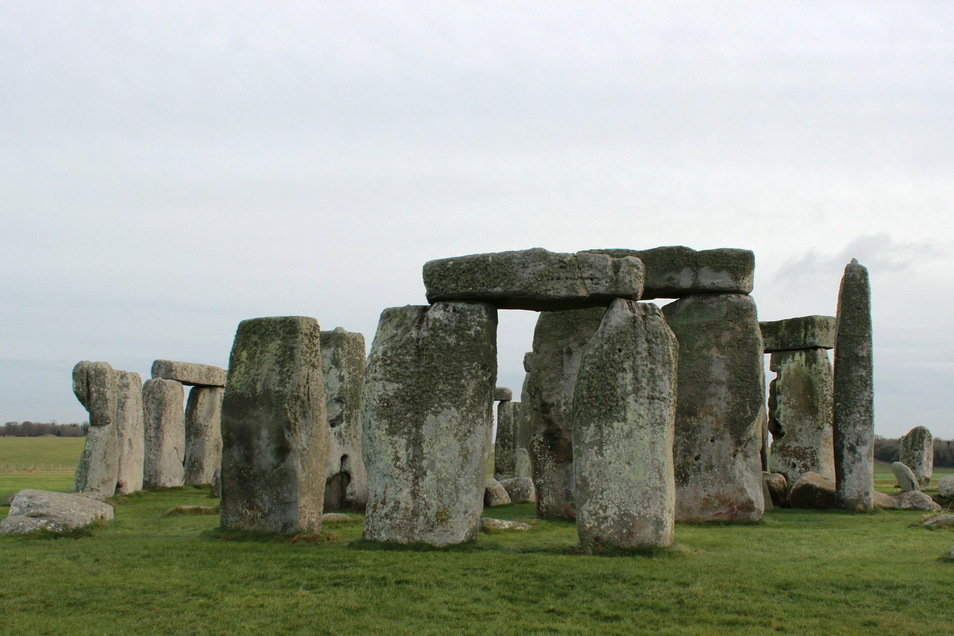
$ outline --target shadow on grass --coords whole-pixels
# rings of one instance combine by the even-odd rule
[[[220,527],[202,532],[200,536],[211,539],[234,542],[249,543],[294,544],[305,544],[318,545],[338,542],[341,538],[339,534],[332,532],[285,534],[253,532],[230,529]]]
[[[414,552],[482,552],[500,549],[496,545],[480,543],[474,540],[459,544],[444,546],[436,546],[421,542],[407,544],[393,543],[374,541],[361,537],[354,540],[348,545],[349,549],[369,551]]]
[[[170,517],[193,516],[214,516],[220,514],[220,506],[215,506],[182,505],[173,507],[167,510],[163,515],[164,518]]]

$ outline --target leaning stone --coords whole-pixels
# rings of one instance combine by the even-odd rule
[[[517,531],[524,531],[529,530],[533,527],[529,524],[519,522],[487,518],[481,518],[480,523],[481,531],[519,530]]]
[[[177,381],[153,378],[145,382],[143,388],[144,433],[144,465],[143,484],[145,488],[166,487],[184,486],[185,431],[183,406],[184,398],[183,385]]]
[[[770,369],[778,374],[770,383],[768,426],[774,437],[770,454],[770,467],[772,471],[782,473],[791,484],[804,472],[814,472],[835,479],[832,422],[832,369],[826,352],[822,349],[773,352],[770,358]]]
[[[598,329],[589,340],[583,352],[573,398],[572,425],[577,530],[581,543],[599,543],[630,548],[671,546],[673,536],[675,497],[672,448],[676,405],[677,343],[659,308],[654,304],[616,299],[606,312]]]
[[[215,473],[221,465],[222,446],[221,429],[221,407],[225,389],[218,387],[195,386],[189,392],[185,413],[185,446],[184,481],[186,485],[198,485],[211,484]]]
[[[934,512],[941,510],[942,508],[938,503],[934,502],[932,498],[920,491],[909,491],[902,493],[896,497],[901,509],[907,509]]]
[[[513,394],[512,390],[506,387],[496,387],[494,394],[494,401],[511,401],[513,398]]]
[[[697,294],[730,293],[748,294],[752,291],[754,276],[754,253],[749,250],[723,248],[698,251],[682,246],[667,246],[644,250],[612,249],[588,250],[595,253],[607,254],[614,257],[632,256],[641,260],[645,268],[645,284],[642,296],[644,300],[659,298],[678,298]]]
[[[536,496],[533,482],[531,478],[527,477],[514,477],[516,478],[501,480],[499,482],[507,492],[512,503],[532,503],[536,501]]]
[[[542,518],[575,518],[573,460],[571,424],[573,394],[583,349],[591,336],[598,328],[606,309],[600,307],[560,312],[543,312],[539,315],[534,332],[532,362],[526,381],[526,398],[522,399],[523,409],[528,409],[530,438],[529,453],[532,473],[537,496],[537,515]]]
[[[705,520],[724,519],[746,521],[759,520],[764,508],[761,453],[763,424],[765,416],[763,353],[754,300],[749,296],[733,294],[691,296],[666,305],[663,309],[667,322],[678,340],[678,391],[674,448],[677,521],[695,519]]]
[[[814,315],[776,321],[760,322],[764,343],[764,349],[766,353],[782,351],[813,349],[833,349],[835,345],[835,317]]]
[[[763,482],[766,486],[769,493],[772,504],[776,507],[787,507],[787,498],[788,482],[784,474],[773,472],[762,472]]]
[[[119,447],[117,427],[117,412],[119,396],[117,373],[108,363],[81,361],[74,368],[72,373],[74,394],[89,412],[90,423],[81,457],[74,475],[74,493],[96,493],[109,498],[115,493],[119,471]]]
[[[490,303],[499,308],[541,311],[555,311],[607,305],[616,297],[639,299],[643,282],[643,267],[637,258],[617,258],[595,253],[553,253],[541,248],[527,250],[471,255],[430,261],[424,265],[423,272],[428,302],[447,301],[477,301]]]
[[[510,504],[511,500],[507,491],[496,479],[488,478],[486,482],[484,494],[484,507],[493,507]]]
[[[361,333],[349,332],[339,327],[332,331],[321,331],[321,350],[327,420],[330,431],[329,446],[329,461],[325,484],[324,510],[364,510],[367,503],[368,483],[363,456],[361,414],[361,394],[366,362],[365,338]]]
[[[839,291],[833,381],[833,431],[838,507],[847,510],[868,510],[872,509],[874,439],[872,353],[872,332],[869,279],[867,270],[854,259],[846,267]]]
[[[29,489],[18,491],[12,500],[8,516],[0,524],[0,534],[22,534],[42,529],[58,532],[69,531],[84,527],[97,520],[112,520],[114,516],[113,506],[85,496]]]
[[[922,488],[927,486],[933,474],[933,437],[929,430],[921,425],[912,429],[900,439],[900,461],[910,467]]]
[[[894,462],[891,466],[893,472],[897,480],[898,485],[902,492],[921,491],[918,482],[911,468],[901,462]]]
[[[421,542],[437,546],[463,543],[477,536],[483,504],[496,372],[496,309],[485,303],[438,303],[431,306],[411,306],[387,309],[382,313],[369,357],[362,394],[365,462],[369,480],[369,496],[363,534],[368,540],[405,544]]]
[[[329,434],[326,418],[320,347],[320,327],[314,318],[292,316],[249,319],[239,324],[231,352],[222,411],[221,523],[223,527],[260,532],[289,534],[320,531],[328,456]]]
[[[816,473],[808,472],[799,477],[790,490],[788,497],[788,503],[791,508],[825,509],[832,509],[836,507],[835,494],[836,490],[835,481]]]
[[[166,360],[155,360],[152,366],[151,373],[152,378],[159,378],[177,381],[185,385],[198,386],[224,387],[226,379],[226,370],[215,366]]]
[[[142,489],[144,460],[144,436],[142,390],[142,380],[138,373],[116,370],[117,382],[117,441],[119,453],[116,489],[115,494],[128,494]]]
[[[938,480],[939,496],[947,498],[954,498],[954,475],[941,476]]]

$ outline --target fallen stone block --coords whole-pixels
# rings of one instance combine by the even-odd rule
[[[891,466],[893,473],[897,480],[898,485],[902,492],[920,491],[920,487],[918,481],[910,467],[901,462],[893,462]]]
[[[932,517],[924,521],[921,525],[925,526],[954,527],[954,514],[941,514],[934,517]]]
[[[836,507],[835,493],[836,489],[834,481],[819,474],[809,472],[802,475],[793,485],[788,495],[788,503],[791,508],[821,509],[832,509]]]
[[[151,377],[178,381],[184,385],[197,386],[224,387],[226,379],[226,370],[215,366],[166,360],[155,360],[151,369]]]
[[[84,527],[97,520],[112,520],[114,516],[113,506],[87,496],[30,489],[18,491],[13,498],[8,516],[0,524],[0,534],[23,534],[42,529],[58,532],[64,532]]]
[[[932,498],[920,491],[909,491],[902,493],[895,498],[898,502],[898,508],[905,509],[933,512],[943,509],[938,503],[934,502]]]
[[[516,478],[501,480],[499,482],[507,492],[512,503],[532,503],[536,501],[536,496],[533,482],[530,477],[514,477]]]
[[[787,500],[788,482],[785,475],[777,472],[763,472],[763,481],[766,486],[769,493],[772,504],[776,507],[787,507]]]
[[[515,530],[520,531],[524,531],[532,529],[532,525],[519,522],[487,518],[482,518],[480,521],[481,530],[486,531]]]
[[[827,316],[813,315],[776,321],[759,322],[764,342],[764,349],[766,353],[781,351],[816,349],[833,349],[835,345],[835,317]]]
[[[484,494],[484,507],[493,507],[505,505],[509,505],[511,501],[510,497],[507,491],[496,479],[488,478],[486,482]]]

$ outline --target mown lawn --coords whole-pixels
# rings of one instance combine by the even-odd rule
[[[51,464],[75,466],[79,461],[86,437],[0,437],[0,466],[19,465],[36,465]]]

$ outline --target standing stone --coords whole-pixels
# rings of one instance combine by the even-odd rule
[[[365,339],[361,333],[349,332],[339,327],[332,331],[321,331],[321,353],[326,403],[326,414],[330,433],[329,444],[329,460],[325,483],[324,510],[364,510],[367,503],[367,477],[362,450],[361,395],[366,363]]]
[[[363,533],[368,540],[405,544],[421,542],[439,546],[462,543],[475,538],[479,528],[489,455],[488,432],[492,426],[492,408],[496,375],[496,310],[489,304],[439,302],[429,307],[413,306],[386,309],[382,314],[368,361],[363,392],[364,451],[369,483],[369,497]]]
[[[291,534],[320,531],[323,508],[324,480],[328,463],[329,432],[326,422],[319,325],[314,318],[292,316],[249,319],[239,324],[231,352],[222,410],[221,521],[223,527],[257,532]]]
[[[530,460],[537,497],[537,515],[542,518],[575,518],[573,456],[571,426],[573,395],[583,350],[588,340],[597,329],[606,311],[603,307],[557,312],[541,312],[534,331],[532,361],[527,379],[528,401],[524,401],[524,408],[530,408]]]
[[[577,529],[581,543],[600,543],[629,548],[671,546],[673,535],[675,498],[672,449],[675,422],[677,353],[676,339],[656,305],[618,299],[613,302],[583,353],[573,401],[572,414]]]
[[[116,370],[117,382],[117,439],[119,452],[116,494],[127,494],[141,490],[143,483],[144,451],[144,428],[143,423],[142,380],[138,373]]]
[[[933,437],[929,430],[921,425],[913,428],[900,439],[900,461],[910,468],[916,477],[921,488],[927,486],[933,474]]]
[[[902,492],[920,491],[920,487],[917,479],[911,468],[901,462],[893,462],[891,466],[893,474],[895,475],[899,487]]]
[[[869,279],[867,269],[853,259],[846,267],[839,291],[837,315],[833,381],[833,428],[837,507],[848,510],[872,510],[874,436],[872,334]]]
[[[119,468],[119,450],[117,430],[117,403],[119,398],[116,373],[108,363],[100,362],[81,361],[75,365],[72,374],[74,394],[89,413],[90,424],[81,457],[74,476],[74,492],[98,494],[110,498],[115,493]]]
[[[183,404],[184,400],[184,387],[179,381],[155,378],[146,381],[143,386],[144,452],[143,484],[145,488],[163,487],[175,487],[184,485],[185,430]]]
[[[494,449],[494,471],[496,479],[506,479],[516,476],[516,421],[518,417],[519,402],[507,401],[499,401],[497,405],[497,420],[496,437]]]
[[[222,387],[194,386],[189,393],[185,414],[185,444],[184,479],[186,485],[199,485],[212,484],[215,473],[220,468],[222,452],[221,421],[221,409],[224,392]]]
[[[515,423],[515,443],[514,460],[516,477],[532,477],[532,469],[530,455],[530,447],[532,434],[531,427],[531,415],[532,411],[528,386],[529,371],[532,359],[532,351],[524,354],[524,364],[525,375],[521,391],[521,401],[517,403],[519,405],[514,415]]]
[[[764,392],[763,347],[754,300],[749,296],[733,294],[689,296],[665,306],[662,311],[679,344],[678,392],[674,449],[677,520],[702,519],[758,520],[762,515],[764,504],[761,470],[762,427],[765,415]]]
[[[770,369],[778,375],[770,384],[769,413],[769,428],[774,436],[770,457],[770,471],[784,474],[789,483],[794,483],[804,472],[814,472],[833,480],[835,476],[832,429],[832,368],[825,349],[814,349],[778,351],[771,354]]]

